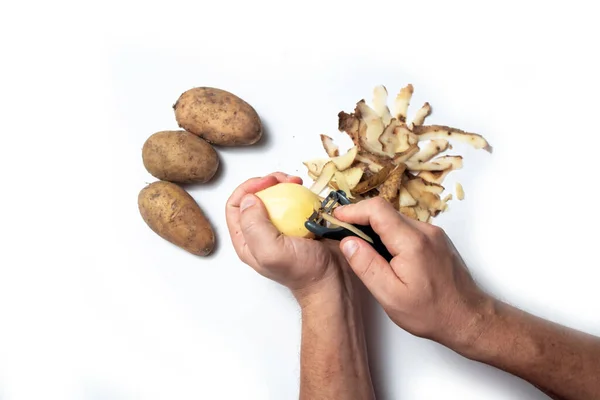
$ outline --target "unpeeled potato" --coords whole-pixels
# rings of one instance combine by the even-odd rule
[[[313,236],[311,232],[307,230],[304,224],[316,208],[320,206],[321,202],[320,198],[314,193],[302,185],[291,183],[280,183],[256,193],[266,207],[270,219],[274,226],[283,234],[288,236],[303,237],[307,238]]]
[[[261,139],[263,130],[261,121],[255,109],[242,99],[231,93],[220,89],[208,87],[197,87],[184,92],[173,106],[177,122],[180,127],[200,137],[213,144],[223,146],[245,146],[254,144]]]
[[[161,131],[150,136],[144,144],[142,151],[143,164],[149,173],[160,180],[182,183],[205,183],[211,180],[219,167],[219,158],[213,147],[206,141],[184,130],[177,131]]]
[[[144,220],[153,231],[166,240],[191,253],[200,256],[208,256],[212,251],[215,244],[215,237],[213,228],[196,202],[186,191],[174,183],[163,181],[157,181],[147,186],[140,191],[138,198],[138,204],[139,210]]]

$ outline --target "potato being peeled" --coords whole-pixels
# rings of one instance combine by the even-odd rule
[[[229,92],[219,89],[207,87],[197,87],[184,92],[173,106],[177,122],[180,127],[204,139],[210,143],[221,146],[245,146],[254,144],[260,140],[263,132],[261,120],[253,107],[240,98]]]
[[[138,198],[138,204],[139,210],[145,222],[153,231],[166,240],[195,255],[206,256],[212,252],[215,242],[215,237],[213,228],[196,202],[187,192],[176,184],[164,181],[157,181],[147,186],[140,191]]]
[[[182,183],[205,183],[211,180],[219,167],[219,159],[217,153],[209,143],[193,134],[180,129],[180,131],[163,131],[155,133],[148,138],[144,144],[142,152],[143,164],[149,173],[160,180]]]
[[[269,217],[274,226],[283,234],[288,236],[303,237],[307,238],[312,237],[312,233],[305,228],[304,224],[317,207],[319,208],[321,201],[319,197],[307,188],[299,184],[289,183],[279,183],[255,194],[264,204],[269,214]]]

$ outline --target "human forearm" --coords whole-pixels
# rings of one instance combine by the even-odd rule
[[[556,398],[575,400],[600,399],[600,339],[540,319],[490,298],[476,284],[458,251],[444,231],[435,225],[413,221],[398,213],[391,204],[379,197],[336,208],[335,216],[345,223],[371,226],[394,257],[389,263],[365,241],[354,237],[345,238],[340,244],[350,266],[396,324],[414,335],[434,340],[472,359],[492,365],[525,379]]]
[[[595,337],[539,318],[498,301],[490,299],[481,309],[472,326],[473,335],[464,337],[466,342],[455,345],[455,350],[469,358],[494,366],[525,379],[555,399],[581,400],[596,399],[600,396],[600,338]]]
[[[366,346],[360,309],[353,293],[349,277],[345,277],[341,274],[322,283],[322,287],[309,296],[298,297],[302,310],[301,378],[300,399],[334,399],[338,400],[353,399],[375,399],[368,366]]]

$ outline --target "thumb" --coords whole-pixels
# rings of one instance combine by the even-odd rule
[[[340,244],[341,249],[351,268],[379,303],[383,305],[390,304],[401,283],[402,283],[393,270],[388,262],[370,245],[362,239],[355,237],[349,237],[342,240]]]
[[[273,249],[273,244],[282,239],[282,235],[271,222],[267,211],[263,204],[258,197],[252,194],[247,194],[242,199],[240,205],[240,227],[246,243],[251,253],[259,262],[271,253]]]

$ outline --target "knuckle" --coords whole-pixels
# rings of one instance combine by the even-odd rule
[[[426,234],[422,232],[415,232],[412,238],[411,239],[412,246],[415,250],[420,251],[426,250],[428,248],[429,242],[428,238]]]
[[[380,226],[384,226],[390,222],[391,222],[389,216],[386,216],[386,213],[383,212],[386,208],[391,206],[389,202],[384,199],[380,197],[376,197],[371,200],[372,204],[368,208],[377,212],[372,212],[370,218],[373,224]]]
[[[381,197],[378,196],[371,199],[372,203],[372,206],[377,208],[379,209],[384,208],[389,204],[386,200]]]
[[[440,227],[434,225],[430,225],[427,230],[429,235],[433,238],[436,239],[440,239],[445,237],[446,235],[444,230]]]

